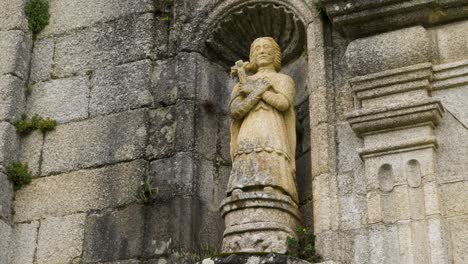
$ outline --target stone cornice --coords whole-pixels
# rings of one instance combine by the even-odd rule
[[[350,80],[351,87],[354,95],[360,105],[361,100],[381,97],[393,94],[408,92],[408,91],[421,89],[430,90],[430,82],[432,74],[432,63],[423,63],[415,65],[389,70],[364,76],[357,77]]]
[[[434,90],[451,88],[466,85],[468,85],[468,60],[459,61],[443,64],[433,66],[433,80],[432,87]]]
[[[347,119],[356,134],[361,137],[367,133],[373,133],[377,131],[398,128],[423,123],[437,125],[445,110],[439,100],[430,98],[419,102],[412,102],[405,104],[381,107],[377,108],[360,109],[352,112],[347,115]]]
[[[424,25],[426,26],[448,22],[468,16],[468,0],[379,0],[381,1],[369,0],[354,1],[352,0],[325,0],[325,5],[328,15],[334,26],[345,35],[353,39],[371,35],[376,33],[385,32],[415,25]]]

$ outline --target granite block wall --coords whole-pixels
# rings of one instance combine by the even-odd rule
[[[0,0],[0,264],[126,263],[137,264],[192,263],[195,254],[211,254],[219,249],[224,225],[217,209],[223,197],[230,171],[228,103],[231,89],[236,82],[229,77],[229,66],[206,46],[204,37],[229,13],[258,3],[249,0],[207,1],[109,0],[96,1],[50,0],[50,24],[33,38],[23,11],[25,0]],[[467,3],[458,0],[444,1],[324,1],[327,16],[320,16],[313,0],[271,0],[263,2],[286,7],[299,18],[306,37],[301,53],[285,64],[283,71],[291,75],[296,82],[297,144],[296,165],[303,224],[314,228],[318,253],[326,260],[347,263],[464,263],[468,258],[467,238],[468,126],[467,104],[468,72]],[[57,119],[58,125],[54,131],[20,136],[12,125],[24,113]],[[28,163],[34,177],[31,184],[15,192],[5,173],[5,165],[18,160]],[[149,205],[140,205],[133,194],[150,178],[157,193]]]

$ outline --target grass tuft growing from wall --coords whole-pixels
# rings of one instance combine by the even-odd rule
[[[49,21],[49,5],[48,0],[28,0],[25,5],[25,13],[28,19],[28,26],[31,31],[36,34],[40,32],[48,25]]]
[[[13,162],[7,166],[6,169],[8,180],[13,184],[14,188],[15,191],[20,189],[26,185],[30,184],[32,180],[31,173],[29,170],[28,165],[25,163],[17,162]]]
[[[33,131],[38,129],[45,133],[49,131],[54,130],[57,125],[57,121],[48,118],[44,118],[38,115],[37,114],[33,115],[31,119],[28,119],[26,114],[23,114],[20,120],[17,121],[13,124],[16,128],[17,132],[23,135],[27,135]]]

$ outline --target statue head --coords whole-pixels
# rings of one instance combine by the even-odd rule
[[[259,67],[263,66],[267,66],[272,64],[278,73],[281,69],[281,50],[278,44],[273,38],[269,37],[263,37],[261,38],[257,38],[252,44],[250,50],[250,62],[248,66],[248,70],[255,72],[257,71]]]

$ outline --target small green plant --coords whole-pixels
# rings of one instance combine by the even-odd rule
[[[139,204],[146,205],[150,204],[152,200],[156,197],[157,191],[157,189],[153,187],[153,181],[151,177],[147,177],[141,184],[137,190],[132,194],[134,198],[137,202]]]
[[[36,34],[40,32],[48,25],[49,21],[49,5],[48,0],[28,0],[25,5],[25,13],[28,19],[28,26],[31,31]]]
[[[173,0],[165,0],[164,3],[164,5],[162,11],[162,15],[161,20],[165,22],[168,26],[168,30],[169,30],[169,26],[171,22],[172,18]]]
[[[297,239],[292,237],[288,237],[287,241],[288,247],[288,254],[294,257],[300,258],[301,259],[306,260],[312,263],[321,261],[321,257],[315,251],[315,237],[311,229],[308,229],[304,227],[299,227],[296,231]]]
[[[28,165],[25,163],[17,162],[13,162],[6,167],[6,172],[9,180],[13,185],[15,190],[19,190],[20,189],[24,186],[30,184],[32,180],[31,173],[29,170]]]
[[[16,121],[14,124],[17,130],[17,132],[23,135],[27,135],[33,131],[38,129],[45,133],[48,131],[54,130],[57,124],[57,122],[56,121],[49,118],[43,118],[38,115],[37,114],[33,115],[31,119],[28,119],[26,114],[23,114],[20,120]]]
[[[28,84],[25,89],[25,92],[26,96],[30,96],[32,94],[33,86],[34,85]]]

